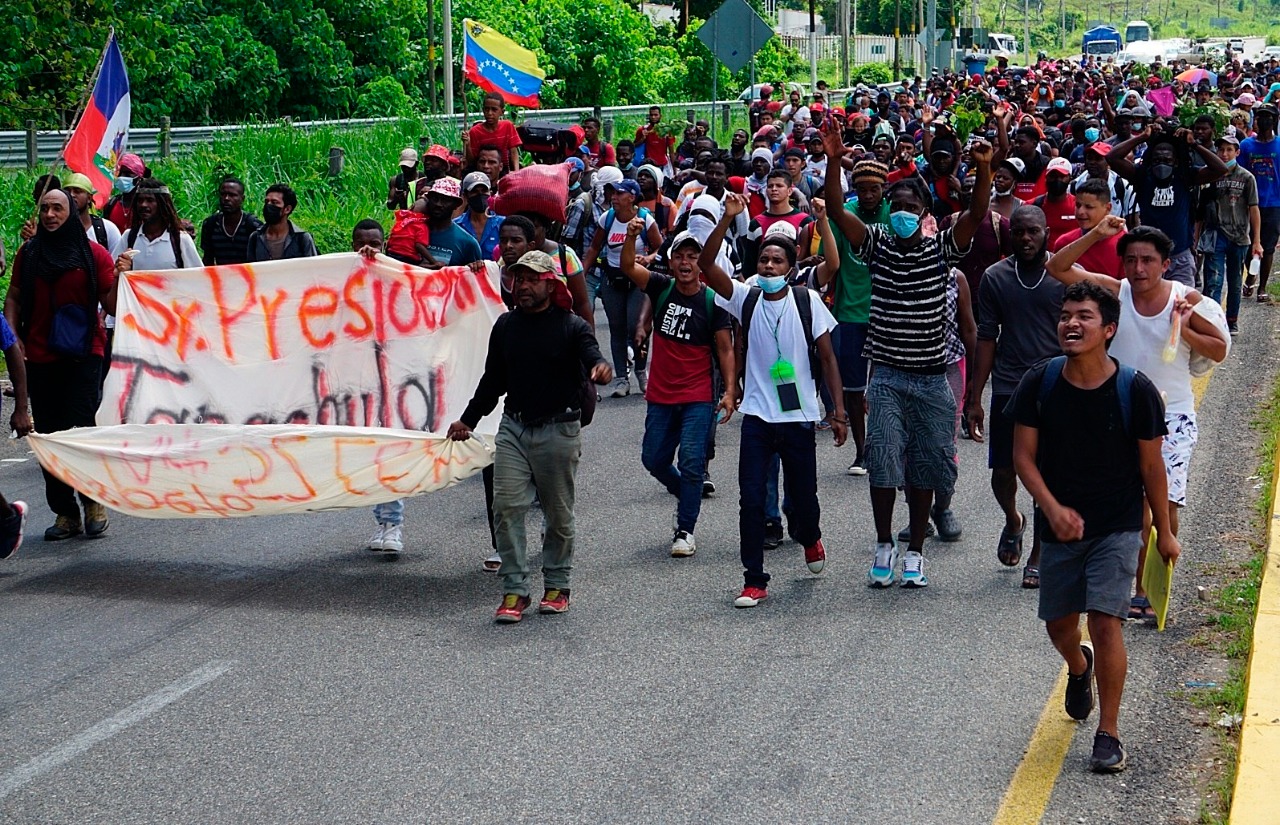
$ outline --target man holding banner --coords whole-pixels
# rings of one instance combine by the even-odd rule
[[[598,385],[612,380],[612,370],[602,356],[591,328],[572,312],[572,300],[564,277],[556,274],[554,260],[544,252],[532,250],[508,268],[517,309],[500,316],[491,333],[483,377],[461,417],[450,425],[447,435],[455,441],[466,441],[481,419],[492,411],[505,393],[504,410],[496,439],[493,515],[505,596],[494,617],[498,623],[518,623],[531,603],[524,519],[536,493],[546,518],[543,551],[544,594],[538,612],[563,613],[569,609],[570,577],[574,540],[575,475],[580,455],[583,393],[595,391],[583,381],[584,374]]]

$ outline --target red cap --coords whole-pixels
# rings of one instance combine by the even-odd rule
[[[1086,152],[1094,152],[1094,153],[1104,157],[1110,153],[1111,149],[1111,145],[1102,141],[1096,141],[1087,148]]]

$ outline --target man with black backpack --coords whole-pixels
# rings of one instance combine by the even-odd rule
[[[87,176],[79,173],[73,173],[64,181],[63,188],[73,201],[79,220],[89,239],[97,243],[109,252],[113,249],[121,234],[116,225],[93,213],[92,207],[95,190],[92,183]]]
[[[1160,393],[1148,377],[1108,356],[1108,349],[1120,323],[1121,302],[1110,290],[1085,280],[1066,287],[1056,334],[1064,354],[1028,370],[1017,387],[1006,413],[1015,421],[1013,459],[1017,474],[1038,505],[1037,519],[1044,536],[1038,613],[1053,643],[1069,667],[1064,706],[1071,719],[1086,721],[1094,706],[1093,680],[1096,672],[1100,714],[1089,766],[1096,772],[1114,773],[1124,769],[1127,757],[1118,737],[1118,714],[1127,668],[1122,624],[1129,611],[1129,592],[1137,570],[1144,497],[1149,504],[1158,534],[1158,552],[1168,562],[1176,561],[1181,548],[1168,519],[1166,474],[1160,448],[1166,429]],[[1091,642],[1081,642],[1079,614],[1086,613]]]
[[[628,224],[619,268],[653,301],[654,328],[649,381],[645,392],[647,408],[642,450],[643,466],[678,500],[671,549],[672,557],[691,557],[696,551],[694,532],[700,511],[710,432],[718,410],[723,413],[722,421],[727,421],[735,407],[737,377],[728,313],[714,304],[714,293],[701,283],[697,262],[703,244],[688,231],[675,236],[669,249],[671,275],[653,273],[636,262],[637,239],[646,229],[644,221],[637,217]],[[716,405],[712,358],[718,361],[727,389]],[[679,470],[672,465],[679,448]]]
[[[815,426],[823,417],[817,382],[824,381],[833,398],[836,411],[828,417],[837,447],[846,441],[848,422],[840,390],[840,375],[829,335],[837,324],[817,293],[801,287],[788,287],[788,275],[795,269],[797,254],[794,242],[777,234],[766,237],[759,248],[756,288],[733,280],[718,262],[721,246],[732,222],[746,211],[746,197],[731,193],[725,198],[724,212],[700,254],[698,264],[708,286],[718,294],[717,303],[740,321],[744,340],[742,414],[739,467],[740,505],[740,551],[744,572],[744,587],[734,604],[738,608],[754,607],[767,597],[768,576],[763,565],[766,483],[773,455],[780,458],[789,508],[788,531],[803,548],[808,570],[819,574],[825,566],[826,552],[821,540],[820,511],[817,492]]]

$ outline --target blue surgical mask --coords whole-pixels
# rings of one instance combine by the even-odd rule
[[[895,211],[890,214],[890,226],[897,236],[904,239],[911,237],[918,231],[921,217],[913,212],[903,211]]]
[[[123,194],[127,194],[131,193],[134,187],[134,179],[131,177],[117,177],[114,182],[112,187]]]
[[[1232,160],[1225,162],[1225,164],[1229,170],[1237,167],[1237,160],[1233,159]]]
[[[1085,129],[1085,137],[1088,142],[1096,142],[1100,137],[1100,129],[1091,127]]]
[[[757,284],[766,294],[773,294],[778,292],[785,288],[787,284],[786,276],[771,276],[757,275]]]
[[[1054,100],[1054,108],[1064,108],[1066,104],[1064,100]]]

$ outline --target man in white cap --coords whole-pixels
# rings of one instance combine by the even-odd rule
[[[718,410],[726,422],[734,410],[737,381],[735,357],[727,312],[715,305],[713,294],[701,281],[697,261],[704,244],[687,230],[674,238],[669,249],[670,275],[653,273],[636,262],[637,239],[644,231],[645,223],[637,217],[628,224],[619,267],[636,286],[649,296],[654,306],[653,344],[645,397],[648,404],[641,458],[646,469],[678,500],[673,527],[672,557],[691,557],[696,551],[694,532],[700,511],[710,436]],[[716,406],[712,358],[718,361],[726,389]],[[672,465],[679,449],[678,469]]]
[[[462,193],[467,205],[466,211],[455,219],[454,223],[477,241],[480,247],[483,259],[487,260],[492,259],[498,243],[498,234],[504,218],[489,211],[489,202],[491,189],[489,176],[485,172],[475,171],[465,176],[462,182]]]
[[[476,239],[453,221],[453,214],[463,202],[459,179],[446,176],[435,180],[425,194],[425,207],[430,235],[429,249],[433,258],[442,266],[454,266],[467,265],[484,257]]]
[[[418,176],[418,168],[419,156],[417,151],[411,147],[406,147],[399,155],[399,172],[388,180],[388,194],[385,205],[388,210],[407,210],[411,201],[410,193],[414,188],[414,182]]]
[[[574,512],[576,471],[581,451],[582,396],[593,389],[584,383],[584,375],[598,385],[612,380],[612,370],[601,354],[592,329],[571,311],[573,302],[563,277],[556,274],[554,260],[543,251],[530,251],[508,268],[517,309],[501,316],[495,324],[489,342],[484,374],[460,419],[450,425],[447,436],[456,441],[466,440],[482,418],[490,413],[505,396],[502,418],[495,441],[493,515],[504,597],[494,616],[497,623],[518,623],[531,603],[525,527],[525,518],[536,494],[545,516],[542,556],[544,589],[538,612],[556,614],[569,610],[570,580],[575,533]]]

